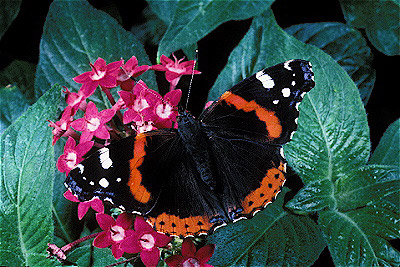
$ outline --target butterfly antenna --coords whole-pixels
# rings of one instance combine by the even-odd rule
[[[191,91],[192,84],[194,77],[194,73],[196,65],[198,58],[198,51],[196,48],[195,54],[195,58],[192,70],[191,79],[189,85],[187,96],[185,107],[185,110],[187,110],[189,99]]]

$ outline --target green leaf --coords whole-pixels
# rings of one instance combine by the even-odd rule
[[[22,94],[20,90],[15,86],[9,86],[0,88],[0,98],[2,102],[0,106],[0,133],[1,133],[24,112],[29,106],[29,105],[26,99]]]
[[[380,0],[370,1],[348,0],[340,0],[340,2],[344,16],[347,22],[354,27],[365,29],[368,38],[375,47],[381,52],[389,56],[400,55],[400,28],[399,24],[400,2],[397,0]]]
[[[373,89],[376,76],[376,72],[372,67],[373,56],[370,49],[361,33],[355,29],[345,24],[334,22],[322,22],[320,23],[310,23],[294,25],[284,30],[303,42],[314,45],[330,55],[343,67],[353,80],[359,89],[360,94],[365,106]]]
[[[374,206],[367,206],[367,207],[347,212],[331,211],[319,212],[319,223],[322,227],[322,229],[334,262],[336,266],[398,266],[400,263],[400,253],[392,247],[384,238],[399,238],[400,227],[397,222],[399,214],[398,209],[390,210],[382,210],[382,207]]]
[[[175,51],[189,46],[194,44],[221,24],[230,20],[244,20],[259,15],[273,3],[273,0],[261,1],[234,1],[236,0],[222,1],[215,0],[189,1],[182,0],[180,1],[175,1],[171,3],[171,8],[174,12],[171,20],[172,11],[168,12],[168,16],[163,16],[165,21],[169,17],[170,23],[166,32],[160,43],[157,55],[158,59],[163,54],[168,56]],[[153,7],[156,3],[152,3]],[[163,5],[169,5],[165,3]]]
[[[1,13],[0,20],[0,39],[1,39],[13,21],[17,16],[19,12],[22,0],[12,0],[14,1],[6,0],[1,0],[0,3],[0,15]]]
[[[337,208],[342,211],[345,211],[359,208],[369,204],[378,202],[382,198],[393,193],[400,192],[400,176],[398,175],[399,171],[398,167],[381,165],[367,165],[366,167],[360,168],[354,176],[349,176],[343,179],[339,179],[335,184],[335,198],[337,201]]]
[[[61,99],[60,95],[61,87],[54,86],[9,127],[4,132],[0,138],[0,218],[1,252],[0,265],[7,266],[36,266],[49,265],[51,260],[46,259],[46,254],[47,243],[52,241],[53,237],[52,198],[54,167],[55,166],[53,148],[51,144],[52,136],[47,120],[56,117],[58,103]]]
[[[37,70],[35,83],[36,97],[38,97],[55,83],[64,85],[77,91],[81,85],[74,82],[72,78],[80,74],[91,70],[89,62],[93,63],[98,57],[102,57],[108,63],[122,59],[128,60],[133,55],[137,57],[140,65],[151,65],[149,60],[141,43],[130,33],[124,30],[114,19],[104,12],[97,10],[92,7],[85,1],[79,1],[55,1],[51,4],[45,24],[40,46],[40,56]],[[108,107],[109,102],[99,88],[91,99],[102,108]],[[156,90],[156,82],[154,73],[147,72],[140,77],[145,81],[148,86]]]
[[[373,154],[372,154],[369,164],[383,164],[387,165],[400,166],[400,119],[398,119],[391,124],[385,132]]]
[[[0,73],[0,85],[6,86],[10,84],[17,85],[19,89],[23,94],[30,104],[34,104],[34,81],[36,65],[25,61],[14,60],[4,69]]]
[[[331,181],[327,179],[318,180],[305,185],[296,195],[293,199],[286,204],[286,207],[295,211],[308,212],[314,212],[327,209],[334,209],[336,206],[336,200],[334,196],[334,189],[333,185]]]
[[[218,229],[215,233],[208,238],[208,242],[216,245],[216,249],[211,260],[207,263],[214,265],[223,266],[231,265],[248,266],[286,266],[289,264],[295,266],[304,266],[311,265],[318,257],[324,248],[325,244],[322,238],[321,233],[316,224],[308,217],[294,215],[287,212],[283,209],[283,204],[285,196],[288,191],[285,187],[274,203],[268,205],[266,209],[258,213],[255,217],[250,220],[242,220]]]

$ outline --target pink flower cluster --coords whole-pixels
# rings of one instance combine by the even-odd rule
[[[139,65],[135,55],[126,62],[122,60],[107,64],[104,59],[98,58],[94,63],[90,63],[91,70],[77,76],[73,80],[78,83],[82,84],[78,92],[71,92],[68,88],[64,87],[67,105],[58,121],[54,122],[49,121],[49,126],[53,128],[53,146],[62,136],[67,138],[63,153],[57,160],[57,169],[67,175],[78,164],[83,160],[85,156],[94,146],[100,148],[115,140],[134,134],[162,128],[174,128],[178,126],[176,120],[178,113],[177,106],[183,93],[176,87],[182,75],[199,74],[194,68],[195,62],[179,60],[173,55],[174,61],[163,55],[160,60],[162,65]],[[48,251],[51,256],[55,256],[61,261],[66,260],[66,253],[79,243],[94,237],[93,245],[99,248],[111,247],[112,253],[117,260],[125,253],[133,254],[140,253],[141,261],[147,266],[156,266],[160,259],[160,248],[167,249],[172,238],[156,231],[142,217],[122,212],[116,219],[105,213],[103,202],[97,198],[82,202],[68,190],[64,194],[65,199],[78,203],[78,219],[82,219],[90,208],[97,212],[96,219],[102,231],[82,238],[60,248],[53,244],[49,244]],[[190,239],[184,239],[182,250],[182,256],[174,255],[164,260],[170,266],[211,266],[206,263],[212,255],[214,249],[213,245],[207,245],[196,252],[194,245]],[[144,81],[135,79],[149,70],[164,71],[166,80],[170,83],[169,91],[163,96],[148,87]],[[110,103],[111,108],[102,110],[93,102],[88,99],[99,87],[106,95]],[[116,92],[119,98],[116,102],[110,90],[118,88],[122,89]]]
[[[161,65],[139,65],[137,58],[133,56],[126,63],[122,60],[106,64],[105,59],[99,58],[93,63],[89,63],[92,69],[72,79],[82,85],[78,92],[71,92],[67,87],[65,90],[67,107],[65,108],[59,121],[53,122],[49,120],[49,126],[53,128],[53,146],[62,136],[68,138],[67,143],[64,148],[64,154],[58,159],[57,166],[59,171],[68,174],[79,162],[83,160],[83,156],[94,146],[99,147],[109,144],[112,140],[121,138],[125,136],[162,128],[170,128],[177,127],[176,118],[178,114],[177,106],[182,96],[181,90],[175,88],[181,77],[192,73],[199,74],[198,70],[193,70],[195,61],[188,61],[178,60],[174,55],[174,61],[163,55],[161,59]],[[164,71],[166,79],[170,82],[170,90],[163,96],[148,87],[144,81],[140,80],[136,81],[139,76],[150,70]],[[112,107],[100,111],[94,102],[90,101],[89,97],[94,94],[98,87],[105,93]],[[116,102],[110,91],[118,87],[123,90],[117,91],[119,98]],[[83,116],[76,118],[80,114],[79,110],[83,112]],[[117,125],[123,125],[122,129],[118,128]]]

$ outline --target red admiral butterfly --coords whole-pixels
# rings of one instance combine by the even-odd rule
[[[275,199],[285,180],[286,166],[282,145],[290,141],[293,134],[297,127],[298,107],[305,93],[311,90],[315,85],[311,64],[303,60],[292,60],[260,71],[239,83],[225,93],[202,113],[198,119],[193,118],[188,112],[180,109],[177,129],[160,129],[128,137],[100,149],[91,155],[70,172],[64,184],[82,201],[88,201],[95,197],[108,201],[124,210],[145,216],[154,226],[156,230],[169,234],[185,236],[206,233],[227,222],[243,218],[250,218]]]

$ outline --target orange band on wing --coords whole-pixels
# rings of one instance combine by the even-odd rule
[[[150,199],[151,194],[147,190],[142,184],[142,175],[138,168],[143,162],[144,158],[143,158],[146,154],[145,150],[146,140],[146,136],[142,134],[138,134],[135,138],[134,147],[134,157],[130,161],[130,176],[127,184],[130,188],[130,190],[135,199],[136,200],[142,203],[147,203]]]
[[[282,131],[282,127],[280,123],[279,119],[275,114],[275,112],[267,110],[258,104],[254,100],[248,101],[237,95],[229,91],[227,91],[221,96],[221,100],[224,100],[227,104],[235,106],[238,110],[242,110],[248,112],[255,111],[256,115],[261,121],[265,122],[267,129],[268,133],[268,137],[272,139],[280,137]]]
[[[272,168],[268,170],[266,175],[261,182],[259,187],[250,193],[242,202],[243,214],[251,214],[257,210],[261,210],[269,203],[273,201],[273,200],[280,191],[284,181],[285,181],[285,177],[284,172],[281,166],[277,168]]]
[[[156,217],[154,218],[149,218],[149,222],[155,226],[156,230],[161,232],[166,233],[173,235],[182,236],[193,235],[203,233],[207,233],[208,229],[209,231],[213,225],[207,217],[199,216],[194,216],[185,218],[181,218],[177,216],[168,214],[164,212]]]

